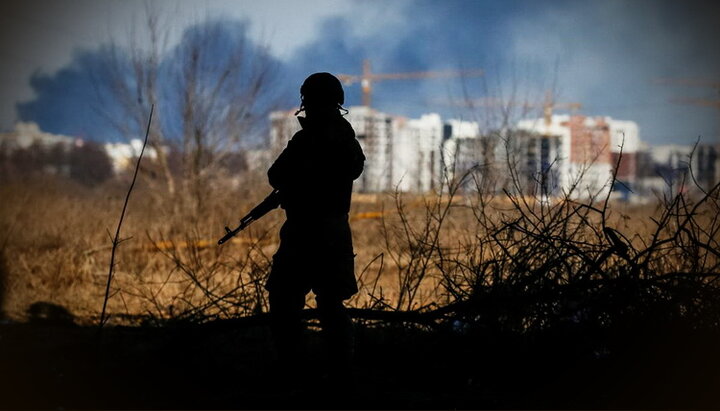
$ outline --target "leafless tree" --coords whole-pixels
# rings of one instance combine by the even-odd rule
[[[270,90],[277,68],[266,47],[255,43],[248,38],[247,23],[205,19],[185,29],[176,45],[170,45],[172,22],[157,10],[147,7],[141,26],[130,29],[127,46],[121,46],[117,40],[108,49],[108,63],[101,73],[95,73],[95,82],[106,89],[105,96],[112,100],[114,110],[105,109],[103,114],[113,127],[128,138],[137,137],[147,121],[148,106],[156,105],[156,118],[151,128],[149,144],[156,151],[161,185],[172,195],[179,193],[190,196],[199,206],[203,197],[201,190],[214,177],[218,176],[227,157],[235,157],[250,134],[259,130],[266,121],[267,115],[274,106],[273,94]],[[173,159],[171,153],[177,153],[177,159]]]

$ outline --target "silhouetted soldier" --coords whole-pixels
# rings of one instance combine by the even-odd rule
[[[268,171],[269,183],[279,192],[281,205],[285,210],[287,219],[280,231],[280,246],[273,258],[272,268],[266,287],[269,291],[270,309],[273,321],[273,333],[280,360],[290,374],[299,369],[304,355],[302,340],[303,329],[301,315],[307,293],[312,290],[315,295],[328,356],[330,378],[336,382],[347,376],[353,352],[352,323],[342,302],[358,291],[354,274],[354,257],[350,227],[348,221],[353,181],[361,175],[365,158],[351,126],[341,114],[344,94],[340,81],[329,73],[315,73],[307,78],[301,88],[301,107],[295,114],[305,111],[306,117],[297,117],[303,129],[296,133]]]

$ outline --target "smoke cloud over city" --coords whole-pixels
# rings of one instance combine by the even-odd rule
[[[286,95],[283,105],[297,105],[296,89],[306,74],[316,71],[353,74],[361,72],[363,59],[370,60],[373,72],[386,73],[457,69],[482,69],[486,74],[481,78],[390,81],[374,85],[373,105],[388,112],[415,117],[435,111],[446,117],[466,115],[445,102],[452,99],[507,95],[514,86],[532,98],[540,98],[546,89],[553,88],[559,100],[581,102],[587,115],[606,115],[638,121],[644,138],[653,143],[685,143],[699,138],[711,142],[720,134],[716,108],[682,104],[672,100],[714,98],[717,89],[664,84],[663,78],[713,81],[720,70],[720,50],[709,46],[720,34],[716,21],[720,7],[712,2],[534,2],[412,1],[387,3],[372,1],[360,3],[310,2],[301,7],[288,2],[275,2],[263,7],[244,2],[210,2],[205,6],[156,2],[170,29],[168,42],[176,42],[192,23],[206,19],[249,24],[249,38],[276,56],[282,75],[274,86]],[[145,3],[67,3],[60,6],[41,2],[33,6],[4,6],[13,22],[2,33],[3,51],[10,63],[3,70],[2,128],[10,129],[15,120],[35,121],[48,131],[103,139],[113,137],[100,131],[101,124],[87,111],[93,104],[92,84],[86,73],[101,56],[111,39],[126,43],[131,24],[141,27]],[[360,103],[359,85],[346,88],[350,105]],[[109,16],[122,15],[122,26]]]

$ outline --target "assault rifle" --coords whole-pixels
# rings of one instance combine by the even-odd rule
[[[218,246],[226,242],[248,226],[253,222],[259,219],[272,210],[276,208],[280,205],[280,199],[278,190],[274,190],[259,204],[249,212],[246,216],[241,219],[238,227],[233,230],[226,226],[225,229],[226,233],[218,242]]]

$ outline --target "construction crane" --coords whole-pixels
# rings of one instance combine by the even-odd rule
[[[481,107],[491,108],[496,107],[508,108],[511,107],[520,107],[524,109],[533,109],[542,108],[545,127],[541,134],[544,139],[550,138],[550,127],[552,123],[552,117],[554,110],[559,109],[569,110],[573,114],[582,108],[582,104],[578,102],[556,102],[553,97],[553,93],[548,90],[543,101],[539,103],[533,103],[526,101],[507,100],[494,97],[487,97],[450,102],[446,101],[437,103],[473,109]],[[552,162],[548,160],[549,154],[543,154],[542,142],[540,142],[539,164],[540,166],[540,189],[542,194],[542,198],[547,198],[551,192],[548,186],[549,182],[547,178],[550,166]],[[548,147],[545,152],[550,152]],[[548,161],[544,162],[543,157]]]
[[[552,116],[555,109],[568,110],[573,114],[582,109],[582,104],[578,102],[555,102],[551,92],[548,91],[543,102],[539,103],[531,103],[526,101],[522,102],[516,102],[512,100],[508,101],[492,97],[487,97],[476,99],[469,99],[462,101],[448,103],[451,105],[470,108],[483,107],[521,107],[525,109],[533,109],[542,108],[543,112],[543,116],[546,126],[550,125],[552,121]],[[448,104],[446,101],[444,104]]]
[[[720,97],[720,81],[707,79],[679,78],[660,78],[653,81],[658,84],[673,85],[711,88],[715,89]],[[720,109],[720,98],[715,100],[711,99],[687,98],[675,98],[670,101],[677,103],[717,108]]]
[[[720,92],[720,81],[716,80],[704,79],[680,78],[659,78],[654,80],[654,82],[659,84],[676,85],[707,87],[718,89]]]
[[[544,118],[546,126],[550,125],[552,121],[552,117],[554,109],[562,109],[569,110],[573,114],[578,110],[582,109],[582,104],[578,102],[571,102],[559,103],[554,101],[551,91],[547,91],[546,94],[545,100],[542,104]]]
[[[670,101],[681,104],[687,104],[700,106],[713,107],[720,109],[720,100],[701,99],[683,98],[675,98]]]
[[[484,73],[481,69],[463,70],[430,71],[422,72],[381,73],[373,73],[371,70],[371,65],[368,59],[363,60],[362,74],[338,74],[337,77],[346,85],[351,85],[358,82],[361,84],[362,94],[362,106],[371,107],[371,97],[373,84],[381,81],[390,80],[422,79],[433,78],[472,77],[482,76]]]
[[[660,78],[653,81],[656,83],[670,85],[710,88],[715,89],[718,98],[714,99],[702,98],[674,98],[669,101],[680,104],[686,104],[705,107],[711,107],[720,110],[720,81],[708,79],[686,78]],[[712,165],[708,164],[712,158],[707,151],[703,156],[702,151],[698,154],[698,180],[709,182],[709,187],[720,181],[720,169],[717,158]],[[705,163],[706,169],[700,164]],[[715,145],[716,149],[720,146]]]

